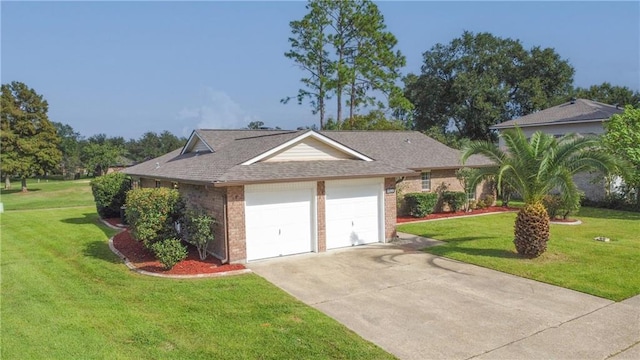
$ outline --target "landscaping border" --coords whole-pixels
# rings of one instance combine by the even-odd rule
[[[180,279],[188,279],[209,278],[222,277],[252,273],[250,269],[235,270],[229,271],[205,274],[183,275],[176,275],[156,273],[139,269],[124,256],[120,251],[116,249],[113,243],[114,236],[109,239],[108,245],[112,252],[118,256],[130,270],[143,275],[165,278]],[[124,227],[114,226],[100,217],[100,222],[110,228],[117,230],[124,231]]]

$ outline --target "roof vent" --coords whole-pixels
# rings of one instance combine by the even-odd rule
[[[159,162],[156,162],[155,166],[156,164],[155,169],[158,169],[160,166]]]
[[[574,98],[573,96],[570,101],[571,104],[575,104],[576,100],[575,96]]]
[[[408,138],[406,139],[405,140],[406,143],[411,143],[410,139]]]

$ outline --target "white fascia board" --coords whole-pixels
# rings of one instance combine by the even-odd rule
[[[374,160],[358,152],[335,141],[312,130],[309,131],[278,146],[272,149],[242,163],[240,165],[250,165],[268,157],[288,147],[309,137],[313,138],[328,145],[357,158],[364,161],[372,161]]]
[[[198,140],[205,144],[209,151],[214,152],[207,142],[202,139],[196,130],[193,130],[188,140],[182,150],[180,154],[181,155],[182,155],[188,152],[186,151],[191,148],[194,143]]]

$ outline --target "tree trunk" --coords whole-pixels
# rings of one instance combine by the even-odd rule
[[[349,119],[351,127],[353,130],[354,124],[354,113],[355,105],[356,91],[355,78],[354,78],[350,86],[351,86],[350,93],[350,100]]]
[[[533,204],[526,204],[518,213],[515,224],[514,236],[515,234],[514,243],[517,251],[521,256],[529,258],[534,258],[539,256],[546,251],[549,237],[549,218],[546,210],[543,205],[539,203]]]
[[[27,181],[26,177],[22,177],[21,182],[22,186],[22,190],[20,191],[25,192],[27,192],[28,191],[27,186]]]
[[[11,187],[10,177],[9,175],[5,175],[5,190],[9,190]]]

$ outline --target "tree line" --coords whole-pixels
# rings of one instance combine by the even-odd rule
[[[408,74],[402,78],[400,70],[405,64],[405,57],[395,49],[398,40],[386,29],[383,16],[373,2],[368,0],[341,1],[321,0],[309,0],[306,6],[308,12],[302,19],[291,22],[290,50],[284,54],[304,72],[297,97],[298,103],[309,102],[312,113],[318,115],[320,129],[408,129],[421,131],[451,146],[458,147],[466,140],[496,140],[496,133],[490,130],[490,126],[577,98],[584,98],[614,105],[640,105],[640,94],[628,88],[605,83],[584,88],[573,86],[574,67],[553,49],[537,46],[527,49],[516,39],[498,37],[486,32],[476,33],[467,31],[447,44],[437,44],[423,53],[423,63],[420,74]],[[327,114],[326,107],[330,99],[335,99],[336,117]],[[344,117],[343,106],[348,106],[350,112]]]
[[[161,133],[147,132],[138,139],[126,140],[122,137],[109,137],[103,133],[86,138],[76,131],[69,125],[48,120],[48,102],[33,89],[20,82],[12,82],[1,86],[0,135],[0,145],[2,149],[0,156],[0,172],[5,181],[5,189],[11,188],[11,178],[20,178],[23,191],[27,190],[26,181],[27,177],[59,174],[68,179],[83,174],[95,176],[104,174],[110,166],[127,165],[157,157],[184,145],[187,139],[178,137],[166,130]]]

